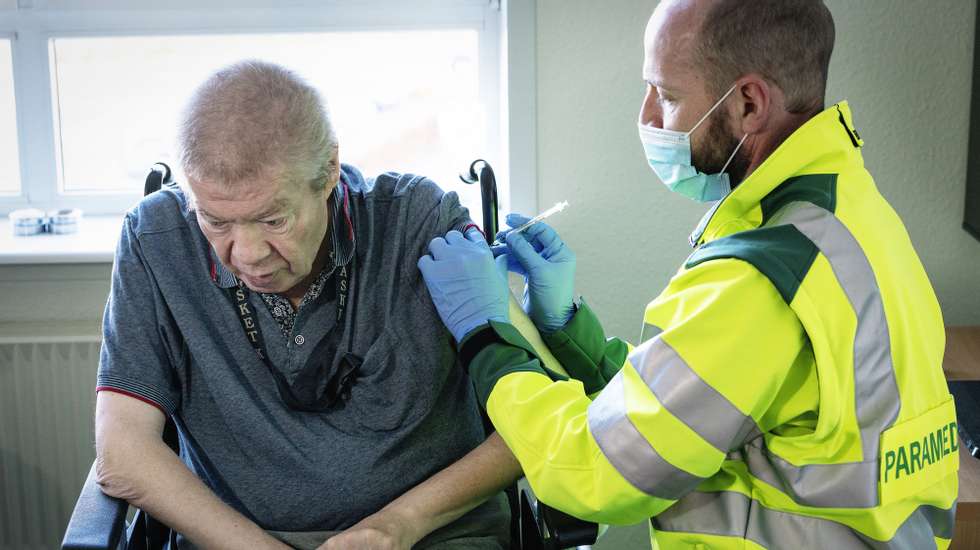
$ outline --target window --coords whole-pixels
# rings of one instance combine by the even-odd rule
[[[14,98],[11,42],[9,38],[5,38],[0,41],[0,196],[15,196],[19,194],[21,186],[19,156],[16,121],[16,108]]]
[[[342,161],[356,166],[368,177],[389,170],[427,175],[448,190],[456,190],[478,220],[479,189],[459,182],[458,175],[476,157],[488,158],[499,172],[506,169],[500,126],[500,16],[498,3],[485,0],[435,0],[408,8],[404,2],[337,0],[333,2],[292,2],[282,9],[279,2],[253,0],[234,10],[200,7],[158,12],[146,1],[100,0],[99,9],[69,10],[82,0],[49,0],[46,9],[20,10],[6,20],[18,35],[13,52],[47,60],[42,70],[24,63],[23,75],[10,65],[10,40],[6,41],[6,66],[0,64],[0,78],[21,79],[38,91],[21,114],[33,122],[30,132],[16,136],[11,97],[10,121],[1,117],[0,137],[32,151],[26,158],[23,184],[1,172],[0,191],[14,196],[0,199],[0,211],[24,204],[41,208],[80,207],[90,213],[123,211],[137,201],[149,166],[161,160],[175,167],[175,141],[180,112],[195,87],[216,69],[242,59],[255,58],[282,64],[301,75],[322,92],[338,135]],[[0,92],[0,117],[6,116],[7,98]],[[17,157],[16,147],[3,147],[3,153]],[[507,204],[508,191],[501,185],[501,201]]]

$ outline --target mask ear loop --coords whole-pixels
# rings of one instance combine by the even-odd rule
[[[746,139],[747,139],[747,132],[739,142],[737,146],[733,151],[726,162],[723,167],[719,172],[719,174],[723,174],[734,157]]]
[[[737,84],[733,84],[731,88],[708,110],[694,126],[691,130],[687,132],[688,136],[696,130],[714,111],[736,88]]]

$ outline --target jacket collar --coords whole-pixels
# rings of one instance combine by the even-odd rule
[[[763,218],[760,202],[764,198],[789,177],[808,174],[839,173],[845,164],[863,168],[863,159],[859,151],[863,142],[855,129],[848,103],[843,101],[832,106],[810,119],[788,137],[767,159],[727,196],[715,203],[702,219],[690,237],[690,243],[694,247],[734,233],[759,227]]]

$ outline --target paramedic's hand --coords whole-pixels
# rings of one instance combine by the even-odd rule
[[[445,238],[439,237],[431,241],[429,247],[430,255],[425,255],[418,261],[418,265],[440,317],[458,343],[471,331],[491,320],[508,322],[509,290],[507,283],[507,255],[495,258],[480,232],[471,228],[465,237],[458,231],[450,231]]]
[[[542,333],[554,332],[564,327],[574,313],[573,299],[574,287],[575,255],[561,239],[555,230],[542,221],[519,233],[508,230],[498,234],[498,239],[506,241],[506,247],[496,247],[495,253],[506,252],[509,257],[508,269],[524,276],[526,281],[523,302],[524,310]],[[520,214],[508,214],[506,223],[514,229],[530,219]]]

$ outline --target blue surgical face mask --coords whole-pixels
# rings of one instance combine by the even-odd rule
[[[704,202],[720,200],[731,191],[729,176],[725,171],[746,138],[747,134],[742,138],[718,174],[705,174],[698,171],[692,164],[692,153],[690,136],[735,89],[734,84],[687,133],[659,128],[639,123],[639,134],[649,165],[660,180],[671,190],[699,202]]]

